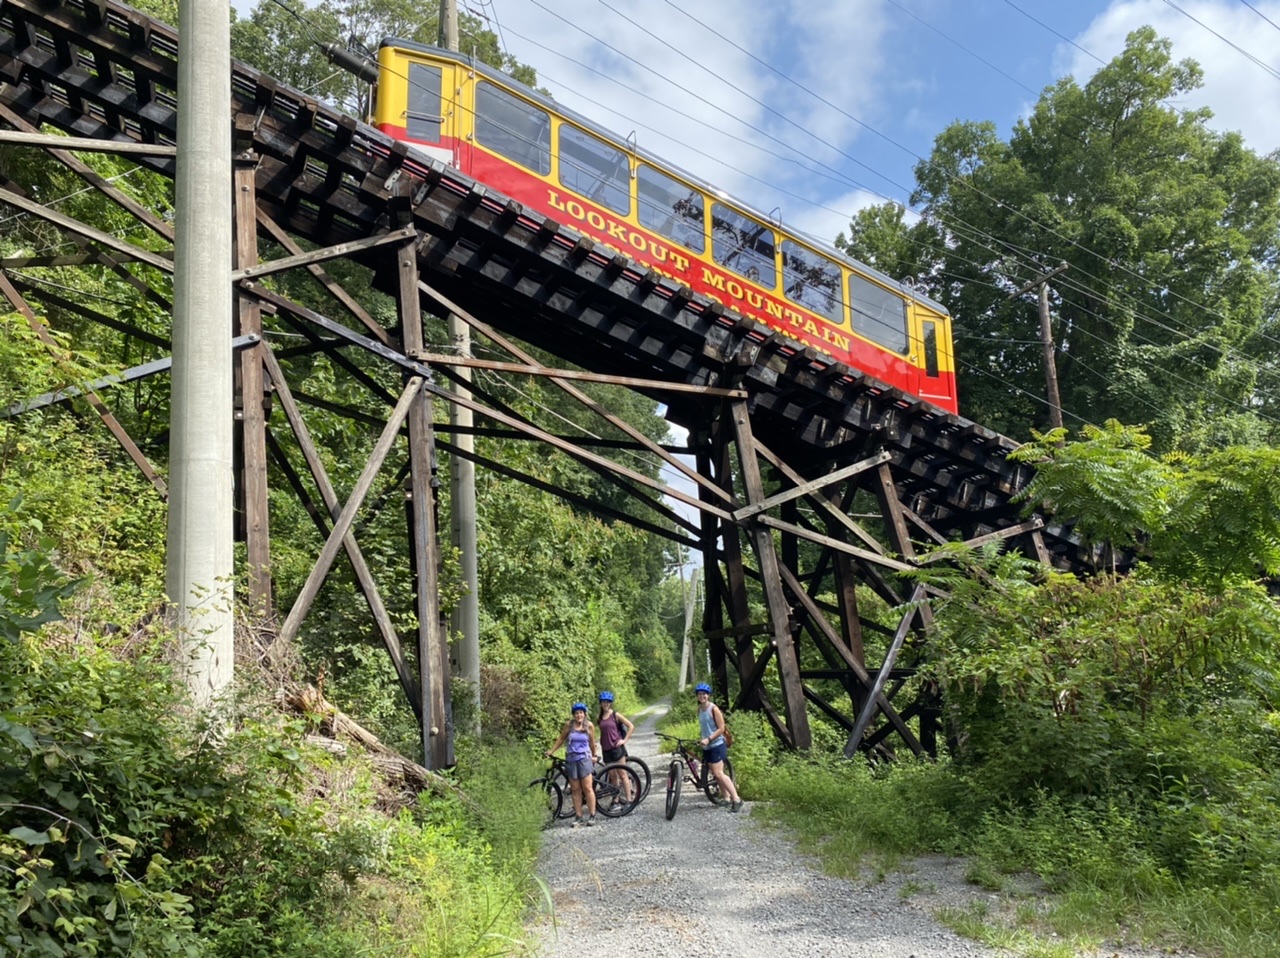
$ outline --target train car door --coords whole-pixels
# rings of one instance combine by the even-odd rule
[[[948,409],[954,409],[955,402],[952,390],[953,376],[948,375],[950,362],[944,354],[943,343],[945,331],[941,318],[918,308],[912,308],[914,316],[911,326],[911,361],[913,369],[915,395]]]
[[[419,149],[453,166],[458,165],[452,119],[446,108],[446,100],[443,94],[446,81],[452,84],[453,67],[447,69],[440,64],[420,62],[409,60],[408,65],[406,117],[405,121],[406,137],[419,145]],[[447,103],[452,104],[453,98],[449,97]]]

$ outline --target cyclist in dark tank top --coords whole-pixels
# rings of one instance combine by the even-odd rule
[[[610,691],[602,691],[599,696],[600,710],[596,725],[599,731],[604,763],[625,761],[627,755],[626,744],[634,730],[634,724],[614,709],[614,694]],[[613,784],[621,787],[626,802],[631,802],[631,778],[621,773],[610,773]]]

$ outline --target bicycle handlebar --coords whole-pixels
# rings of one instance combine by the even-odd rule
[[[676,743],[677,747],[682,747],[692,749],[696,747],[701,748],[700,740],[686,739],[659,732],[656,735],[660,738],[668,740]]]

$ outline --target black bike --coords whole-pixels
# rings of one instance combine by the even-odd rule
[[[643,797],[641,777],[625,761],[595,767],[593,782],[597,812],[609,818],[623,817],[633,811]],[[574,817],[571,790],[565,767],[565,759],[553,756],[543,776],[529,783],[530,788],[541,788],[545,794],[550,823],[562,818]],[[624,782],[629,782],[629,790]]]
[[[675,755],[668,768],[665,815],[668,820],[673,819],[678,807],[683,782],[687,780],[697,788],[703,791],[714,805],[721,806],[728,804],[729,800],[722,795],[719,783],[710,773],[708,767],[701,759],[701,745],[698,741],[682,739],[661,733],[657,733],[660,738],[673,742]],[[725,773],[731,781],[735,781],[732,764],[727,755],[723,764]]]

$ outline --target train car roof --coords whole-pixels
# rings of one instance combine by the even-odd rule
[[[524,96],[598,134],[618,148],[658,166],[674,172],[712,197],[725,200],[764,223],[780,228],[800,238],[805,238],[757,209],[666,159],[639,146],[624,141],[595,121],[571,109],[504,73],[467,54],[388,35],[381,42],[380,47],[397,47],[456,62],[493,80],[519,89]],[[912,299],[925,303],[943,315],[950,316],[946,307],[902,281],[844,254],[825,241],[805,240],[812,246],[822,249],[824,253],[837,261],[846,263],[898,290]]]

